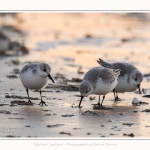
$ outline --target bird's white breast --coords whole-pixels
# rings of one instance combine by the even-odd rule
[[[21,81],[23,85],[26,89],[40,89],[45,85],[47,81],[47,77],[44,78],[39,75],[38,72],[35,74],[33,74],[31,70],[27,70],[27,71],[22,73],[20,77]]]
[[[104,95],[105,95],[113,90],[117,84],[117,79],[115,79],[112,83],[108,83],[104,81],[100,78],[99,78],[96,84],[95,91],[94,89],[93,94]]]
[[[128,76],[122,76],[124,77],[119,77],[118,79],[118,83],[116,87],[116,90],[121,93],[124,92],[132,92],[136,90],[137,88],[137,86],[131,82],[131,78],[129,83],[127,80]]]

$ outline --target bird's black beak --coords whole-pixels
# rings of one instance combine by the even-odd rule
[[[140,84],[137,85],[137,86],[139,90],[139,94],[142,94],[140,87]]]
[[[53,83],[55,83],[53,79],[50,74],[46,75],[51,79]]]
[[[81,98],[79,104],[79,109],[81,104],[81,103],[84,97],[85,96],[81,96]]]

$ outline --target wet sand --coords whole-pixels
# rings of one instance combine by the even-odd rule
[[[93,109],[93,103],[97,103],[99,97],[95,95],[95,100],[89,100],[90,96],[85,98],[82,103],[82,107],[80,110],[77,106],[80,100],[78,88],[79,84],[87,70],[98,65],[96,61],[99,57],[109,62],[118,61],[128,62],[133,64],[144,74],[150,73],[150,55],[149,51],[150,47],[150,38],[149,21],[145,21],[132,17],[125,17],[121,14],[85,13],[86,14],[51,13],[43,15],[42,13],[22,13],[17,15],[17,19],[13,20],[13,25],[28,34],[20,39],[24,39],[26,44],[30,51],[28,55],[14,56],[0,56],[0,63],[1,72],[0,79],[0,115],[1,119],[0,124],[0,137],[36,137],[65,138],[84,137],[89,138],[93,137],[106,138],[149,138],[150,134],[150,114],[149,97],[142,97],[150,93],[149,88],[150,87],[149,76],[145,77],[141,85],[141,89],[147,89],[140,95],[136,92],[118,94],[123,101],[114,102],[113,93],[107,94],[103,104],[111,109],[102,110],[104,109],[97,110]],[[28,101],[26,92],[19,79],[19,72],[27,62],[45,62],[51,65],[52,71],[51,75],[56,80],[56,85],[53,85],[50,80],[43,89],[43,100],[48,103],[48,106],[39,106],[40,98],[40,94],[35,91],[30,91],[30,95],[33,99],[34,105],[19,105],[11,102],[18,101]],[[132,101],[135,96],[140,101],[148,103],[149,104],[141,104],[137,106],[132,105]],[[18,64],[14,64],[14,60],[18,60]],[[18,71],[13,73],[14,69]]]

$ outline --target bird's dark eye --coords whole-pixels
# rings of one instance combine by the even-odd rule
[[[138,79],[132,76],[132,77],[136,82],[137,80]]]
[[[46,69],[43,69],[44,72],[46,72]]]

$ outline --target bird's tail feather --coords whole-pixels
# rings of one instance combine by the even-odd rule
[[[100,58],[98,58],[100,59],[96,61],[103,67],[111,68],[111,64],[108,63],[104,61]]]
[[[113,69],[113,73],[114,71],[115,76],[119,76],[121,71],[120,69]]]

